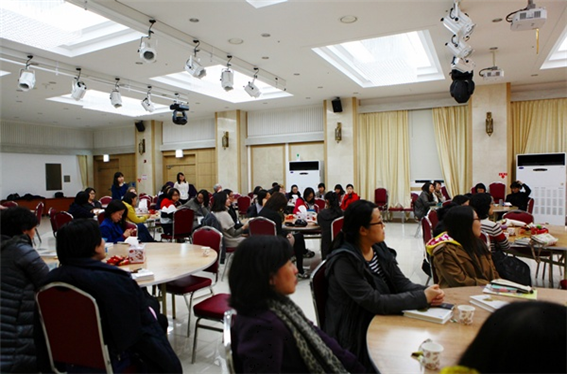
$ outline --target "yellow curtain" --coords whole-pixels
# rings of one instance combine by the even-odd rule
[[[567,98],[560,99],[538,100],[530,101],[514,102],[511,104],[512,116],[512,125],[513,155],[527,153],[562,152],[567,152]]]
[[[359,115],[359,133],[360,169],[360,197],[374,202],[374,189],[381,187],[388,189],[390,207],[400,204],[408,208],[410,204],[409,134],[408,111],[395,111],[391,112],[371,113]]]
[[[80,172],[82,188],[83,190],[87,188],[88,184],[88,173],[87,156],[85,155],[77,155],[78,160],[78,164]]]
[[[448,192],[452,196],[469,192],[471,185],[471,180],[470,176],[471,168],[468,158],[471,152],[469,147],[471,144],[468,131],[470,127],[468,106],[457,106],[451,107],[436,108],[432,109],[433,120],[437,150],[443,176]]]

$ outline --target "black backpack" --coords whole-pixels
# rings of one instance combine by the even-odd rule
[[[501,278],[505,279],[524,285],[531,286],[531,274],[529,266],[524,262],[514,256],[508,256],[499,250],[492,254],[492,258],[498,273]]]

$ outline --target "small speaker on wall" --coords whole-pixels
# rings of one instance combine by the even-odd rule
[[[333,110],[334,113],[338,113],[342,112],[342,106],[341,101],[339,97],[335,98],[337,99],[332,100],[332,104]]]
[[[145,130],[145,126],[143,121],[139,121],[135,122],[136,129],[140,132],[144,132]]]

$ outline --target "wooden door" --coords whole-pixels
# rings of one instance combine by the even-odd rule
[[[111,196],[111,188],[115,172],[119,171],[119,158],[112,159],[108,162],[103,162],[102,159],[94,158],[94,188],[96,191],[96,197],[97,199],[104,196]]]

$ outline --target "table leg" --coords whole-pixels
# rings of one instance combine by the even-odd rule
[[[161,283],[160,286],[160,300],[162,304],[162,314],[166,316],[167,316],[167,302],[166,297],[167,299],[166,287],[166,283]]]

